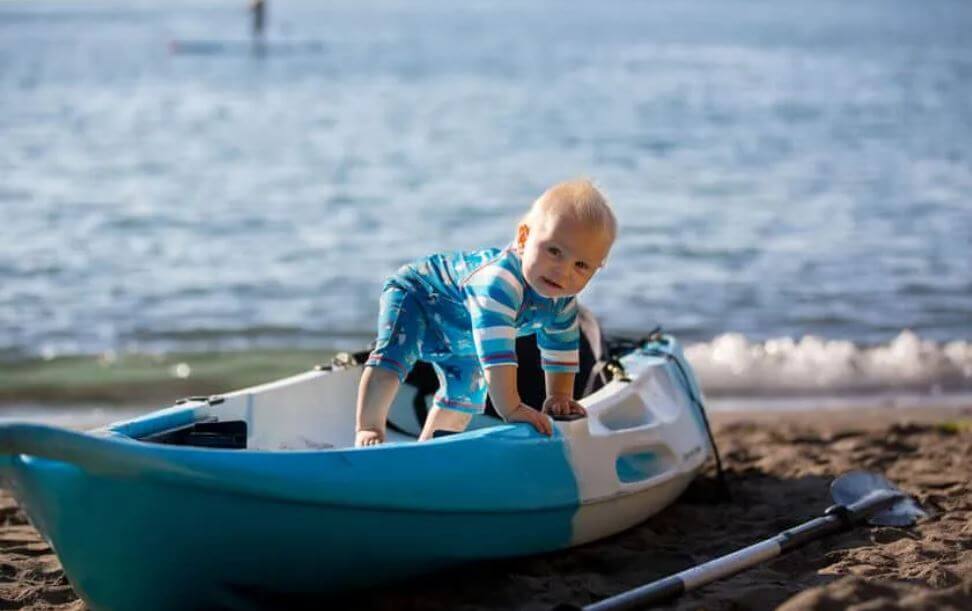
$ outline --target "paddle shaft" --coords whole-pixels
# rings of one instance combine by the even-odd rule
[[[670,576],[581,608],[585,611],[617,611],[644,608],[670,599],[719,579],[733,575],[759,563],[801,546],[811,541],[836,532],[850,528],[870,515],[884,510],[900,500],[904,496],[899,491],[877,490],[849,506],[835,505],[828,509],[824,515],[782,532],[771,538]],[[557,607],[564,610],[572,607]]]

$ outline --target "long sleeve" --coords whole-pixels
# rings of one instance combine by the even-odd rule
[[[541,354],[541,366],[544,371],[551,372],[570,372],[575,373],[579,371],[579,340],[578,311],[576,298],[569,298],[554,317],[552,322],[536,333]]]
[[[469,277],[464,286],[466,303],[471,319],[473,337],[477,354],[484,369],[501,365],[517,365],[515,345],[516,332],[515,323],[518,311],[523,301],[524,286],[516,274],[502,265],[494,263],[479,269]]]

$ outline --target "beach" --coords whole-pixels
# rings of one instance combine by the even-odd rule
[[[711,417],[733,496],[731,502],[717,502],[713,464],[674,505],[638,526],[606,540],[546,555],[477,564],[401,584],[387,585],[360,592],[305,601],[308,608],[523,610],[546,610],[559,603],[588,604],[750,544],[822,514],[831,503],[828,486],[834,477],[857,468],[881,473],[916,499],[930,516],[912,528],[878,527],[857,529],[816,542],[729,579],[709,585],[670,605],[677,610],[781,609],[786,611],[836,609],[967,609],[972,607],[972,406],[955,408],[855,408],[802,411],[715,412]],[[0,607],[81,611],[86,608],[71,588],[53,552],[33,528],[7,491],[0,494]]]

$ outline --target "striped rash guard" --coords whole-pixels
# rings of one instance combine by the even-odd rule
[[[433,254],[403,267],[390,281],[406,284],[424,308],[429,326],[438,330],[443,344],[436,349],[434,341],[420,349],[424,357],[434,361],[444,351],[457,356],[476,354],[483,369],[500,365],[517,365],[515,337],[536,333],[543,370],[550,372],[577,372],[579,337],[577,317],[577,302],[575,297],[547,298],[536,292],[527,282],[522,271],[522,261],[513,246],[502,249],[491,249]]]

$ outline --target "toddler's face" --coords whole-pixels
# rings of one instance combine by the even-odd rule
[[[522,258],[524,276],[532,288],[543,296],[549,298],[570,296],[579,293],[588,283],[606,258],[612,243],[610,236],[603,231],[592,229],[571,218],[548,217],[530,227],[524,224],[518,228],[517,246]]]

